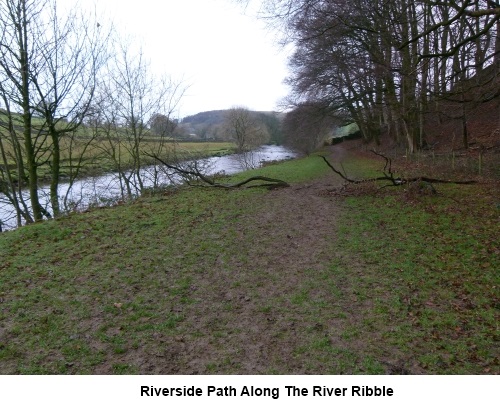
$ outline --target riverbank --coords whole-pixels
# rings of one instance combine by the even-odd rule
[[[181,178],[172,171],[156,163],[152,165],[144,165],[138,170],[126,170],[123,166],[121,172],[107,172],[88,177],[81,176],[72,183],[61,181],[58,188],[60,199],[60,206],[64,207],[64,211],[82,211],[92,208],[107,206],[112,206],[138,196],[142,193],[154,193],[168,186],[179,185],[186,180]],[[251,167],[259,167],[265,162],[286,160],[296,156],[294,152],[282,146],[272,145],[264,145],[254,150],[243,154],[230,154],[222,153],[216,154],[214,149],[211,154],[202,154],[201,149],[191,149],[198,151],[191,154],[180,150],[174,154],[180,160],[178,164],[182,166],[196,161],[206,174],[215,175],[224,174],[228,175],[247,170]],[[15,208],[1,192],[0,195],[0,232],[17,228],[17,217]],[[50,209],[50,186],[41,184],[38,190],[41,205]],[[29,201],[29,193],[25,189],[24,200]],[[168,162],[172,163],[171,159],[163,158]]]
[[[440,185],[436,196],[397,188],[375,189],[370,185],[342,187],[342,183],[317,156],[266,166],[257,173],[289,182],[292,187],[269,191],[258,189],[233,191],[195,188],[154,196],[112,208],[97,209],[0,234],[0,294],[0,373],[35,373],[250,374],[437,373],[490,374],[500,372],[497,354],[499,239],[497,201],[486,183],[472,186]],[[327,151],[334,162],[342,161],[346,172],[356,176],[370,175],[380,168],[380,162],[341,145]]]

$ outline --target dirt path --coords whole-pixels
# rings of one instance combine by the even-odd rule
[[[336,222],[340,205],[324,191],[339,186],[343,183],[333,175],[329,175],[311,182],[271,191],[255,199],[255,212],[245,213],[227,227],[227,232],[236,236],[229,243],[238,245],[242,254],[235,257],[219,256],[211,269],[193,283],[194,295],[204,297],[187,308],[177,308],[187,316],[183,321],[187,334],[181,339],[164,337],[164,349],[160,356],[168,362],[145,356],[138,368],[147,373],[178,373],[235,372],[246,374],[272,373],[274,369],[291,373],[326,373],[332,365],[308,365],[307,347],[323,343],[339,334],[341,320],[334,318],[339,305],[333,290],[338,291],[334,281],[328,278],[329,264],[335,255]],[[337,161],[346,153],[342,148],[336,148],[335,157]]]
[[[130,365],[140,374],[350,374],[362,371],[368,373],[420,373],[405,354],[387,346],[384,334],[390,326],[379,328],[374,321],[374,301],[370,298],[359,298],[355,280],[364,280],[369,269],[366,264],[347,256],[338,249],[338,221],[345,207],[342,199],[330,191],[343,185],[343,181],[331,172],[323,177],[289,187],[246,196],[239,213],[224,216],[222,232],[218,226],[202,238],[214,238],[220,247],[214,259],[200,252],[196,270],[183,269],[181,279],[172,282],[184,285],[185,291],[180,299],[172,299],[171,309],[166,309],[165,314],[169,319],[179,319],[173,331],[158,330],[135,348],[114,361]],[[337,163],[351,154],[340,145],[331,149],[331,161]],[[96,372],[108,374],[113,372],[110,361],[98,366]]]

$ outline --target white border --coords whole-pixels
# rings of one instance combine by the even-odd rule
[[[496,376],[149,376],[0,376],[0,402],[6,404],[49,404],[53,405],[82,404],[86,405],[101,404],[135,405],[139,404],[260,404],[416,404],[420,405],[433,404],[443,404],[500,403],[500,377]],[[161,396],[149,397],[141,396],[141,386],[152,386],[156,388],[177,388],[190,387],[201,388],[203,395],[197,397]],[[352,386],[384,387],[393,389],[393,396],[352,396]],[[271,389],[279,389],[279,398],[261,396],[257,397],[239,396],[244,386],[250,387],[269,388],[269,393],[277,393]],[[345,396],[313,396],[313,386],[333,388],[347,388]],[[221,388],[220,394],[224,392],[224,387],[232,387],[237,391],[237,396],[208,396],[207,386]],[[308,396],[289,396],[287,386],[294,386],[302,390],[307,389]]]

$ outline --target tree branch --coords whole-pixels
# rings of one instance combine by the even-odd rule
[[[338,170],[329,162],[325,156],[321,156],[321,157],[334,173],[335,173],[348,182],[353,184],[357,184],[380,181],[387,181],[391,183],[382,187],[393,186],[400,186],[409,184],[420,181],[430,183],[453,184],[463,185],[474,184],[477,182],[473,180],[457,181],[432,178],[423,176],[419,176],[408,178],[395,178],[392,169],[392,163],[391,159],[382,154],[372,150],[373,153],[385,159],[386,163],[383,170],[383,176],[365,179],[357,180],[349,178]]]
[[[254,176],[240,182],[233,184],[225,184],[217,183],[202,173],[199,169],[196,161],[194,162],[194,166],[192,170],[187,169],[165,162],[164,160],[153,154],[145,154],[148,156],[156,160],[169,169],[180,175],[188,176],[196,178],[202,181],[211,187],[230,189],[239,188],[253,181],[264,181],[268,184],[260,184],[248,186],[247,188],[260,187],[266,187],[270,188],[281,187],[289,187],[289,184],[283,180],[271,178],[263,176]]]

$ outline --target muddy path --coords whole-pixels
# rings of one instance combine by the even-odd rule
[[[158,334],[159,345],[145,345],[123,360],[134,364],[142,373],[181,374],[227,373],[262,374],[277,372],[295,374],[350,373],[357,369],[365,356],[359,349],[363,345],[362,341],[346,341],[342,334],[354,323],[359,321],[357,314],[364,312],[363,304],[358,304],[343,292],[343,281],[332,276],[331,264],[338,256],[335,246],[337,221],[342,204],[327,191],[341,186],[343,182],[332,173],[313,181],[267,192],[254,200],[252,212],[244,212],[233,222],[227,224],[226,233],[234,236],[228,241],[231,252],[240,251],[237,255],[221,254],[202,276],[193,278],[191,286],[193,302],[188,305],[180,304],[172,310],[182,315],[184,332],[181,337]],[[327,345],[337,354],[325,362],[320,353],[315,354],[314,348]],[[331,157],[338,163],[348,152],[341,147],[335,147]]]

